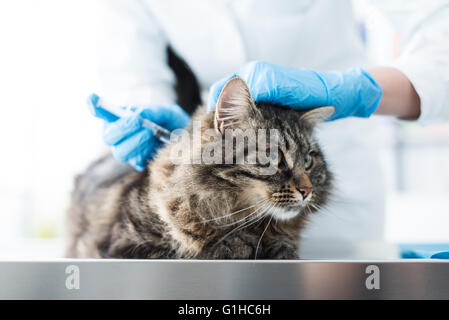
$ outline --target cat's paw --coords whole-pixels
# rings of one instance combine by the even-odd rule
[[[268,248],[265,252],[264,255],[264,259],[273,259],[288,260],[292,260],[299,259],[298,251],[296,247],[294,247],[287,245],[279,245]]]

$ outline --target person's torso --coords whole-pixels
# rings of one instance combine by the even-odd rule
[[[162,27],[172,47],[188,64],[194,72],[202,88],[206,89],[216,81],[234,72],[246,63],[253,60],[263,60],[278,64],[300,68],[310,68],[323,71],[330,70],[340,70],[358,65],[362,66],[366,63],[364,50],[352,9],[351,0],[298,0],[294,1],[284,0],[273,1],[265,0],[230,0],[212,1],[202,0],[180,1],[171,0],[159,1],[147,0],[150,9]],[[382,237],[383,223],[383,192],[376,155],[375,137],[371,134],[376,125],[371,121],[350,118],[323,124],[317,133],[331,166],[336,173],[336,181],[335,186],[338,202],[330,207],[331,211],[317,216],[315,224],[304,235],[313,238],[373,239]]]
[[[233,72],[247,62],[254,60],[263,60],[278,64],[301,68],[311,68],[323,70],[347,68],[352,65],[363,63],[363,49],[352,11],[351,1],[347,0],[338,1],[328,0],[280,0],[276,1],[264,0],[231,0],[211,1],[203,0],[181,1],[172,0],[158,1],[147,0],[150,9],[162,27],[171,45],[182,57],[194,71],[202,87],[207,88],[215,81]]]

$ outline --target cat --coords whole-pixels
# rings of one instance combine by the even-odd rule
[[[199,108],[192,118],[191,124],[181,138],[194,139],[193,124],[199,123],[203,134],[207,131],[215,132],[218,139],[215,143],[224,143],[227,129],[276,129],[279,138],[276,158],[269,160],[277,162],[274,174],[260,174],[267,164],[255,163],[212,164],[196,163],[174,163],[173,156],[174,151],[196,146],[181,139],[160,149],[144,172],[129,171],[123,163],[119,165],[109,156],[99,160],[90,167],[85,174],[78,177],[72,196],[72,203],[68,213],[69,241],[67,256],[82,258],[189,259],[298,259],[298,249],[301,230],[305,227],[308,216],[327,203],[332,189],[332,174],[328,169],[323,154],[313,136],[314,127],[333,113],[334,108],[327,106],[305,111],[296,110],[273,104],[253,101],[248,86],[242,78],[234,77],[223,88],[214,111],[207,113],[203,107]],[[113,169],[114,175],[103,178],[96,168],[105,167],[105,163],[113,163],[122,169]],[[203,149],[210,140],[202,138],[196,148]],[[232,159],[236,160],[237,146],[233,145]]]

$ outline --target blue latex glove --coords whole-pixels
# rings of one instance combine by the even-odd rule
[[[320,72],[308,69],[299,69],[276,65],[261,61],[255,61],[247,64],[234,74],[215,83],[211,88],[208,101],[207,110],[209,111],[213,109],[224,86],[232,77],[239,76],[247,82],[254,100],[268,102],[287,106],[297,109],[306,109],[329,105],[334,106],[336,110],[329,120],[333,120],[350,116],[363,117],[369,117],[378,107],[382,94],[382,89],[368,73],[360,68],[354,68],[344,71]]]
[[[149,105],[131,108],[135,113],[129,117],[119,118],[98,106],[97,105],[99,97],[93,93],[88,99],[88,106],[91,110],[95,109],[94,114],[99,117],[105,120],[103,135],[104,142],[111,147],[114,157],[123,162],[126,162],[138,171],[144,171],[147,162],[155,155],[158,148],[162,146],[162,142],[154,136],[151,130],[142,126],[142,118],[147,119],[165,128],[170,131],[185,127],[188,123],[190,119],[189,115],[178,105],[174,104],[169,106]]]

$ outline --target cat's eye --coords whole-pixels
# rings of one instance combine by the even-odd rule
[[[309,153],[305,155],[304,160],[304,167],[306,171],[310,170],[312,168],[313,164],[313,156]]]

